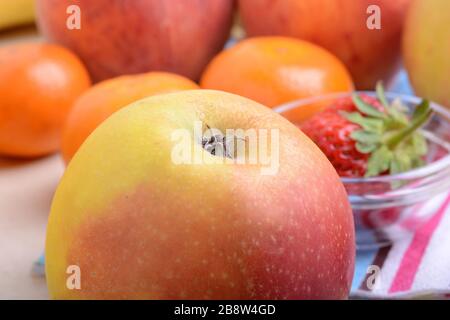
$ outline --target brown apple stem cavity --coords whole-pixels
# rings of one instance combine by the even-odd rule
[[[235,140],[240,139],[233,134],[223,134],[220,130],[212,128],[206,123],[206,130],[203,134],[201,144],[204,149],[211,154],[215,156],[221,157],[225,157],[231,159],[236,158],[235,149]]]
[[[202,137],[202,146],[205,150],[213,155],[219,156],[223,156],[229,158],[233,158],[227,144],[227,137],[223,135],[217,134],[216,135],[212,135],[208,137]]]

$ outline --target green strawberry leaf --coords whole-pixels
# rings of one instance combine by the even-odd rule
[[[412,168],[412,164],[410,156],[407,153],[397,152],[394,155],[394,159],[395,159],[399,166],[400,170],[399,172],[404,172],[409,170]]]
[[[363,144],[374,144],[380,142],[381,138],[382,138],[380,134],[379,134],[364,130],[356,130],[351,133],[350,136],[352,139]]]
[[[390,164],[390,170],[389,168],[390,174],[394,174],[401,173],[402,171],[402,165],[398,159],[394,156],[391,161]]]
[[[423,156],[427,154],[428,150],[428,146],[425,138],[422,134],[418,133],[416,133],[413,137],[413,143],[414,147],[417,151],[417,154],[421,156]]]
[[[384,124],[382,120],[380,119],[376,119],[365,117],[360,113],[358,112],[354,112],[350,113],[346,112],[341,112],[342,116],[343,116],[348,120],[353,123],[360,125],[364,130],[380,134],[383,132],[384,128]]]
[[[367,177],[376,176],[386,171],[390,168],[390,164],[393,157],[393,152],[383,145],[373,152],[369,158],[368,162],[365,176]]]
[[[386,98],[384,89],[382,81],[378,81],[376,85],[376,90],[377,96],[379,100],[382,104],[384,106],[385,110],[389,109],[389,104]]]
[[[360,112],[369,116],[381,119],[385,119],[386,115],[385,113],[379,111],[374,107],[371,105],[366,103],[362,100],[358,94],[353,94],[352,98],[355,105]]]
[[[377,147],[377,145],[375,144],[366,144],[359,142],[356,143],[356,148],[359,152],[364,154],[368,154],[374,151]]]
[[[392,101],[391,105],[387,110],[389,123],[388,124],[389,127],[393,129],[398,128],[400,128],[406,125],[410,122],[410,119],[408,115],[408,109],[402,104],[400,100],[396,99]]]

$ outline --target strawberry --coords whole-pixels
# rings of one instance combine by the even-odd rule
[[[410,170],[423,165],[423,157],[427,151],[426,141],[423,135],[418,129],[425,124],[431,116],[432,111],[427,100],[423,100],[415,109],[413,114],[409,115],[406,109],[399,100],[394,100],[390,105],[387,101],[381,82],[377,86],[377,98],[354,93],[351,97],[336,100],[333,104],[304,122],[300,127],[304,133],[310,137],[326,155],[341,177],[370,177],[388,173],[393,174]]]

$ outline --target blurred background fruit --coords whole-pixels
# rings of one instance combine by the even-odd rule
[[[135,101],[151,95],[165,93],[182,90],[198,89],[198,86],[192,81],[182,76],[174,74],[162,72],[152,72],[145,74],[123,76],[101,82],[95,85],[77,99],[71,112],[63,132],[62,145],[62,156],[67,164],[83,142],[96,127],[113,113],[123,107]]]
[[[34,0],[0,0],[0,30],[31,23],[34,21],[35,14],[34,13]]]
[[[243,23],[249,36],[272,35],[282,35],[296,37],[319,44],[332,52],[343,61],[350,71],[358,89],[372,89],[378,80],[383,80],[387,84],[399,69],[401,33],[405,12],[410,0],[276,0],[239,0],[239,7]],[[366,22],[369,16],[366,9],[371,5],[377,5],[381,10],[381,30],[370,30],[367,26]]]
[[[270,107],[274,107],[280,104],[301,98],[333,92],[351,91],[353,87],[351,76],[343,64],[333,55],[321,47],[305,41],[284,37],[258,37],[244,40],[216,56],[206,69],[201,79],[201,88],[221,90],[241,95],[252,99]],[[303,114],[296,116],[303,118],[316,110],[312,107],[310,109],[300,110]]]
[[[403,42],[403,51],[404,59],[411,83],[417,95],[422,96],[439,103],[450,108],[450,1],[446,0],[413,0],[406,19]]]
[[[31,43],[5,46],[0,48],[0,154],[15,157],[31,157],[44,155],[57,150],[59,146],[61,130],[66,117],[75,99],[90,86],[90,80],[87,71],[78,58],[67,49],[54,45]]]
[[[68,47],[78,54],[87,66],[94,80],[98,81],[120,75],[145,72],[154,70],[175,72],[193,79],[197,80],[206,64],[216,53],[222,49],[230,33],[234,3],[230,0],[187,0],[183,1],[175,0],[95,0],[79,0],[75,2],[70,0],[37,0],[38,21],[41,31],[51,40]],[[72,4],[77,4],[81,10],[81,30],[69,30],[66,26],[67,13],[66,8]]]

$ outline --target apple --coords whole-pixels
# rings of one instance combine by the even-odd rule
[[[358,89],[372,89],[378,80],[384,80],[387,84],[398,70],[400,59],[400,48],[402,28],[405,12],[410,0],[267,0],[239,0],[239,6],[242,20],[248,36],[271,35],[282,35],[296,37],[313,42],[322,46],[332,52],[341,59],[350,71]],[[379,13],[380,29],[373,29],[372,23]],[[378,6],[379,11],[373,11],[374,6]]]
[[[70,48],[79,55],[87,66],[94,80],[98,81],[124,74],[132,74],[155,70],[175,72],[196,80],[208,62],[223,46],[228,37],[231,27],[233,8],[233,0],[186,0],[182,1],[176,0],[94,0],[38,0],[36,5],[39,28],[47,38]],[[76,23],[78,17],[80,24],[78,30]],[[74,10],[73,4],[80,8]]]
[[[270,109],[251,100],[225,92],[206,90],[190,90],[175,93],[156,95],[134,103],[114,113],[90,135],[70,162],[54,196],[47,230],[46,249],[46,277],[51,297],[61,299],[248,299],[346,298],[349,293],[354,267],[355,250],[353,217],[345,190],[334,168],[316,145],[291,123]],[[247,147],[238,152],[217,153],[219,144],[211,145],[206,133],[212,129],[217,140],[240,138]],[[190,161],[179,162],[179,150],[188,150],[185,154]],[[258,149],[258,161],[252,163],[249,154]],[[257,132],[254,139],[237,133],[242,132]],[[262,155],[264,147],[270,148],[269,161]],[[275,171],[264,172],[274,164]],[[270,131],[270,140],[262,137]]]
[[[449,26],[450,18],[450,1],[446,0],[416,0],[412,2],[407,15],[405,26],[403,42],[403,54],[405,63],[411,83],[417,95],[427,98],[450,108],[450,30]]]

